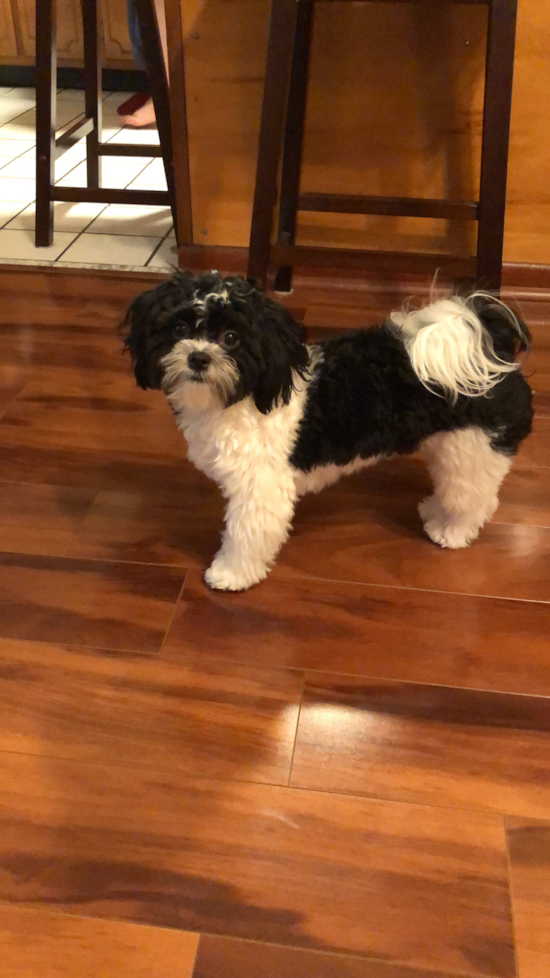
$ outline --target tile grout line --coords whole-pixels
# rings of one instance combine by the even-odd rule
[[[172,231],[171,227],[169,230],[159,242],[145,263],[144,267],[157,267],[161,268],[163,266],[151,266],[150,264],[155,256],[160,250],[165,241],[168,239]],[[177,267],[177,255],[174,255],[176,262],[174,269],[178,268]]]
[[[32,202],[24,204],[21,210],[7,220],[4,224],[0,226],[0,230],[17,230],[15,229],[9,229],[6,225],[10,223],[22,214],[28,207],[32,206]],[[13,202],[17,204],[21,202]],[[3,201],[0,203],[4,203]]]
[[[99,213],[82,229],[78,232],[76,234],[72,241],[68,243],[68,244],[53,261],[53,263],[59,261],[62,257],[76,242],[86,231],[88,227],[92,224],[94,220],[98,217],[106,210],[109,205],[105,205]],[[65,232],[58,232],[61,233],[67,233]]]
[[[86,233],[98,234],[110,232],[89,232],[88,230],[97,218],[101,216],[110,205],[106,204],[104,208],[85,226],[57,257],[53,261],[54,263],[62,260],[63,255]],[[149,158],[147,163],[143,167],[122,189],[126,189],[131,185],[132,181],[138,178],[150,164],[153,158]],[[86,161],[84,160],[76,164],[65,176],[59,179],[65,179],[65,177],[70,175],[77,166]],[[148,237],[144,234],[138,235],[127,234],[122,236],[131,238],[136,237]],[[161,238],[160,243],[158,247],[162,244],[163,238]],[[118,267],[116,265],[112,267]],[[154,254],[157,249],[155,249]]]
[[[54,260],[53,258],[53,263],[57,262],[68,250],[82,235],[85,232],[83,231],[77,232],[75,236],[66,246]],[[58,233],[63,233],[62,231]]]
[[[66,252],[78,239],[87,229],[100,214],[102,214],[108,205],[106,204],[104,208],[96,215],[80,230],[69,244],[60,253],[53,261],[54,263],[59,260]],[[6,229],[16,231],[22,229],[8,228],[5,226],[10,223],[23,213],[23,211],[32,206],[33,201],[27,203],[24,207],[9,219],[5,224],[1,226],[0,230]],[[10,159],[10,163],[26,154],[30,148],[36,149],[36,139],[31,144],[31,146]],[[70,167],[66,174],[59,178],[59,180],[63,179],[75,170],[85,159],[76,162],[74,166]],[[82,108],[73,118],[75,119],[79,116],[83,114]],[[69,119],[66,124],[74,120],[73,119]],[[30,110],[26,109],[21,115]],[[11,123],[14,120],[10,120],[10,123],[5,123],[6,125]],[[1,137],[1,127],[0,128],[0,139]],[[3,168],[0,168],[0,175]],[[62,100],[67,102],[72,100]],[[36,110],[36,101],[35,103],[35,112]],[[14,118],[21,118],[18,116]],[[34,178],[27,178],[32,180]]]

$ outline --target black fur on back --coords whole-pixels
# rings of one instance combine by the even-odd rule
[[[532,396],[529,386],[519,370],[505,375],[487,395],[476,397],[459,396],[455,404],[426,389],[416,376],[402,341],[391,327],[384,325],[358,331],[319,344],[320,359],[308,390],[306,405],[290,461],[293,466],[302,471],[329,464],[346,465],[355,459],[414,452],[425,439],[437,433],[475,426],[487,432],[495,449],[512,456],[532,428]],[[496,352],[508,360],[513,359],[518,338],[505,315],[480,309],[478,313],[491,334]],[[528,340],[527,327],[521,345]]]

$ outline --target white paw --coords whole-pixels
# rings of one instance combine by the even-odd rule
[[[430,496],[419,504],[418,510],[423,521],[425,531],[432,541],[442,547],[450,549],[458,549],[466,547],[479,535],[480,527],[478,523],[472,523],[463,518],[450,516],[445,511],[435,496]]]
[[[235,568],[230,565],[224,556],[217,556],[212,564],[205,573],[205,581],[213,589],[229,591],[238,591],[245,590],[267,577],[268,569],[264,568],[255,572],[251,569]]]
[[[425,522],[424,527],[425,531],[432,541],[445,548],[452,549],[458,549],[466,547],[479,535],[479,526],[465,526],[459,522],[455,523],[451,522],[442,522],[438,517]]]

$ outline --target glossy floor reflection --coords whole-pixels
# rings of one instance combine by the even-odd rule
[[[394,460],[300,503],[293,532],[274,571],[263,585],[237,596],[208,591],[201,578],[218,544],[224,506],[216,488],[191,466],[163,398],[136,389],[113,325],[1,326],[0,379],[0,932],[2,974],[10,978],[79,978],[81,974],[154,978],[547,978],[550,959],[550,421],[550,308],[533,302],[535,346],[530,366],[537,392],[536,428],[503,488],[501,506],[478,542],[465,552],[440,551],[424,537],[415,507],[427,490],[427,474],[418,459]],[[338,323],[338,306],[320,291],[313,307],[303,295],[293,296],[310,328]],[[365,314],[348,296],[347,319]]]

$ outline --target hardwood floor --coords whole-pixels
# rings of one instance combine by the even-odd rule
[[[241,941],[229,938],[202,936],[192,978],[271,978],[275,976],[291,976],[295,978],[461,978],[448,972],[437,972],[430,970],[396,966],[379,960],[363,959],[343,954],[334,954]]]
[[[185,932],[104,920],[17,909],[2,905],[0,909],[0,940],[2,948],[2,978],[22,978],[39,975],[43,978],[114,978],[119,975],[139,978],[192,978],[199,936]]]
[[[503,487],[500,507],[478,542],[463,552],[439,551],[423,535],[416,507],[430,485],[420,459],[394,460],[301,501],[291,536],[269,580],[242,595],[208,591],[201,578],[219,541],[223,507],[217,488],[191,466],[162,396],[137,390],[117,336],[108,295],[96,320],[69,322],[49,304],[46,325],[0,325],[0,781],[0,940],[3,978],[405,978],[549,978],[550,955],[550,303],[523,303],[536,340],[527,371],[536,390],[536,427]],[[297,290],[290,301],[315,333],[372,320],[372,299],[359,290]]]
[[[510,857],[510,862],[519,973],[534,978],[546,978],[550,972],[550,824],[522,819],[508,818],[506,822]]]

